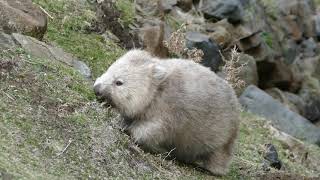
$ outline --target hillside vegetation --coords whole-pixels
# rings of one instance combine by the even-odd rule
[[[165,154],[154,155],[143,152],[120,129],[118,124],[119,120],[118,114],[109,109],[104,108],[96,102],[92,89],[93,80],[106,70],[109,65],[126,51],[112,41],[107,41],[97,34],[87,32],[86,28],[94,17],[93,7],[85,0],[61,0],[57,1],[45,0],[32,0],[46,10],[54,18],[49,20],[47,33],[44,38],[45,42],[57,45],[87,63],[92,71],[93,76],[92,80],[85,79],[78,72],[62,63],[34,57],[20,48],[4,50],[0,52],[0,175],[0,179],[126,179],[130,178],[137,179],[213,179],[208,173],[194,166],[182,164],[173,160],[164,160]],[[217,178],[222,179],[271,179],[278,178],[287,179],[320,178],[320,148],[306,143],[298,153],[302,152],[305,157],[298,155],[291,149],[273,135],[267,123],[259,117],[243,112],[241,116],[241,128],[231,169],[227,176]],[[275,145],[284,168],[278,170],[271,168],[264,169],[264,157],[265,145],[270,143]],[[124,15],[121,20],[125,23],[131,20],[128,15]],[[130,3],[130,0],[122,0],[121,3]],[[123,9],[127,6],[118,6]]]

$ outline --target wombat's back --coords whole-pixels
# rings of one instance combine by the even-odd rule
[[[173,140],[173,146],[177,147],[177,154],[178,158],[188,161],[192,161],[203,154],[212,152],[216,148],[220,147],[233,142],[237,134],[239,119],[239,107],[237,99],[233,89],[229,84],[207,68],[193,62],[186,60],[173,59],[158,62],[172,70],[164,86],[161,97],[170,107],[170,113],[173,115],[168,123],[171,127],[174,139]]]

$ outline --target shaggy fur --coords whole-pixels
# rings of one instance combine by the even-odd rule
[[[119,59],[100,77],[95,82],[94,88],[98,98],[111,104],[117,109],[124,118],[125,129],[140,146],[146,150],[156,153],[162,153],[171,151],[171,155],[177,159],[186,163],[193,163],[198,165],[217,175],[223,175],[227,173],[230,162],[235,141],[238,132],[239,120],[239,105],[234,91],[226,81],[220,78],[213,72],[208,69],[189,60],[173,59],[161,60],[150,55],[146,52],[141,50],[131,50]]]

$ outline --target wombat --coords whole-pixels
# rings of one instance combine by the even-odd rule
[[[216,175],[223,175],[227,173],[239,127],[239,105],[234,91],[229,84],[207,68],[189,60],[175,59],[159,59],[142,50],[130,50],[111,65],[105,73],[97,79],[94,85],[94,90],[98,99],[109,104],[116,109],[117,109],[124,119],[125,128],[135,142],[145,150],[155,153],[161,153],[170,152],[171,156],[182,162],[195,164],[207,170]]]

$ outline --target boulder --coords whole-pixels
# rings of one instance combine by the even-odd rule
[[[241,53],[239,58],[239,62],[237,62],[237,66],[239,67],[239,66],[243,65],[239,74],[238,75],[239,78],[245,82],[245,85],[242,87],[237,88],[236,91],[237,95],[241,95],[245,88],[249,86],[250,85],[258,85],[258,80],[259,80],[256,63],[255,59],[251,56],[246,54]]]
[[[84,77],[89,78],[91,77],[91,72],[89,67],[83,62],[78,60],[70,54],[65,52],[60,48],[48,45],[32,37],[21,35],[22,34],[13,33],[12,36],[23,49],[28,53],[34,56],[39,58],[43,58],[55,61],[59,61],[64,63],[74,68],[80,72]]]
[[[258,47],[261,43],[262,42],[261,39],[259,32],[254,32],[256,33],[253,33],[248,36],[241,38],[237,43],[238,48],[242,51],[244,52],[250,50],[250,49]]]
[[[31,0],[0,0],[0,30],[4,31],[5,33],[10,34],[14,32],[20,33],[34,37],[40,39],[42,39],[47,29],[47,19],[46,15],[37,5],[33,4]]]
[[[240,1],[236,0],[214,0],[216,1],[208,0],[203,0],[202,4],[200,8],[206,18],[209,19],[217,20],[226,19],[231,23],[238,23],[242,21],[244,17],[244,10]]]
[[[210,40],[210,37],[204,34],[196,32],[187,32],[186,35],[186,47],[189,49],[194,49],[192,48],[200,49],[202,50],[204,54],[203,59],[200,63],[207,67],[208,67],[213,71],[218,71],[219,67],[222,62],[222,60],[219,47],[218,46],[214,41]]]
[[[193,0],[178,0],[177,5],[178,6],[182,9],[182,10],[187,11],[191,10],[193,5]]]
[[[0,50],[5,50],[10,49],[14,47],[15,47],[15,45],[14,41],[11,36],[2,32],[0,32]]]
[[[232,41],[232,35],[226,30],[227,29],[221,26],[216,26],[218,27],[213,28],[211,33],[209,33],[210,39],[211,40],[217,42],[220,47],[228,47]]]
[[[257,62],[258,71],[259,77],[259,85],[262,89],[266,89],[276,87],[282,90],[287,91],[294,92],[298,90],[301,86],[302,79],[302,75],[299,73],[295,73],[292,68],[281,59],[275,59],[277,60],[269,61],[265,61]]]
[[[166,13],[168,13],[172,10],[173,6],[175,6],[177,4],[177,0],[160,0],[159,3],[160,9]]]
[[[275,99],[282,103],[282,104],[288,108],[292,111],[301,115],[302,116],[304,116],[305,112],[305,108],[306,104],[304,100],[299,96],[295,94],[288,92],[284,92],[277,88],[271,88],[264,91],[266,92]]]
[[[318,14],[314,16],[315,29],[315,33],[318,41],[320,40],[320,14]]]
[[[315,35],[315,31],[313,19],[314,9],[312,4],[310,0],[278,0],[280,1],[276,1],[277,5],[277,7],[279,7],[280,14],[282,15],[282,22],[284,22],[283,27],[287,30],[294,40],[301,40],[302,36],[305,37],[314,37]]]
[[[293,63],[296,59],[298,55],[299,55],[301,50],[300,47],[294,40],[290,39],[286,39],[283,43],[282,41],[282,47],[283,51],[284,61],[288,64],[289,64]]]
[[[307,141],[311,143],[314,143],[320,146],[320,129],[311,123],[306,119],[298,114],[290,110],[284,106],[279,102],[263,91],[255,86],[252,85],[248,87],[240,97],[239,100],[243,107],[248,111],[263,117],[268,121],[270,121],[273,126],[278,129],[299,139]]]
[[[304,57],[313,57],[317,55],[317,51],[318,47],[315,41],[312,37],[309,38],[303,41],[301,45],[302,51]]]

